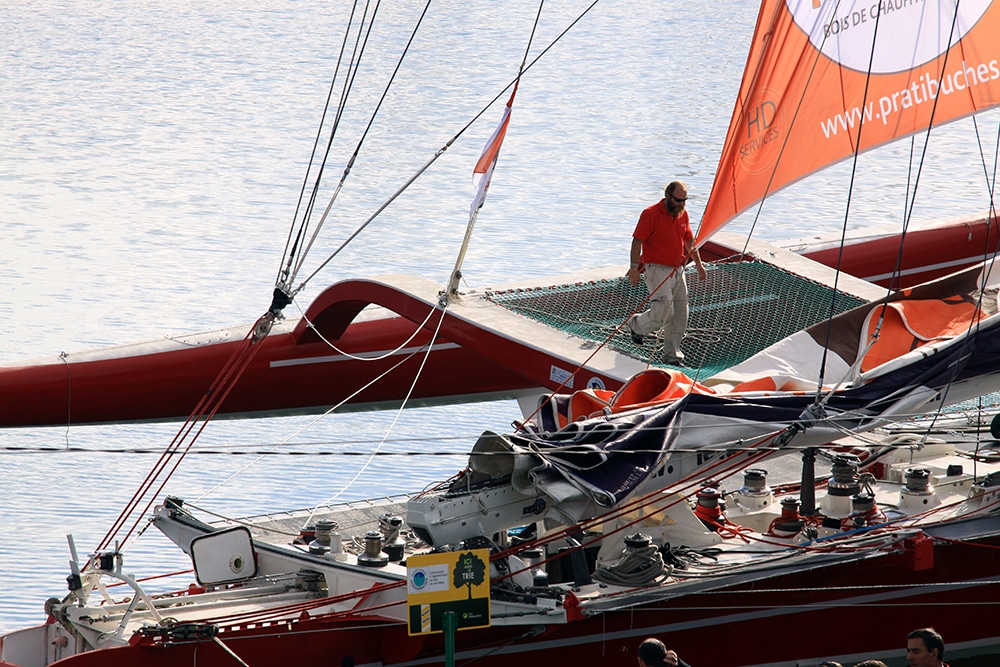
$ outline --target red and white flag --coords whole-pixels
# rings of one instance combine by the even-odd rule
[[[505,107],[501,121],[486,144],[482,154],[474,169],[472,181],[477,190],[470,209],[470,216],[484,203],[502,143],[506,133],[510,118],[512,105],[517,91],[517,82],[515,82],[514,89]]]

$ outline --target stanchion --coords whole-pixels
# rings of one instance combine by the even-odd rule
[[[445,663],[446,667],[454,667],[455,663],[455,637],[457,626],[457,617],[454,611],[444,612],[442,621],[445,643]]]

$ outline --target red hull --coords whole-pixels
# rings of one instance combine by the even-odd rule
[[[988,610],[1000,596],[995,574],[1000,568],[1000,538],[987,544],[936,544],[932,568],[913,572],[913,563],[904,552],[777,576],[721,591],[689,595],[643,606],[600,614],[563,625],[537,626],[498,627],[458,632],[456,640],[457,664],[472,660],[484,667],[509,667],[512,659],[527,659],[529,664],[634,664],[635,647],[646,636],[658,636],[692,664],[719,667],[812,663],[835,658],[848,665],[867,657],[902,658],[906,634],[917,627],[933,626],[945,636],[950,657],[984,651],[983,647],[1000,644],[1000,631]],[[221,641],[250,665],[305,664],[337,664],[348,655],[358,664],[411,665],[441,663],[442,635],[408,637],[403,625],[370,625],[359,620],[330,623],[317,619],[220,632]],[[69,667],[122,667],[140,664],[156,667],[233,664],[232,657],[210,641],[160,646],[144,645],[86,653],[58,662]]]
[[[841,270],[851,275],[876,284],[894,289],[905,289],[952,273],[992,257],[1000,247],[1000,236],[995,219],[982,217],[957,220],[946,224],[908,231],[902,243],[898,233],[880,235],[860,235],[846,240],[841,251],[839,239],[833,244],[795,250],[806,257],[829,267],[836,267],[839,261]]]
[[[238,341],[112,359],[0,369],[0,389],[4,396],[3,426],[65,425],[108,422],[172,420],[187,417],[238,345]],[[322,342],[304,340],[290,333],[269,336],[224,403],[219,414],[235,416],[289,414],[315,412],[347,400],[346,409],[378,409],[398,405],[405,393],[399,389],[413,378],[423,356],[405,357],[431,337],[421,330],[404,351],[376,361],[359,361],[335,352]],[[432,403],[444,396],[466,401],[508,398],[532,384],[514,371],[440,337],[412,394],[412,406]],[[351,355],[380,356],[406,342],[418,327],[404,318],[356,323],[336,344]],[[402,361],[389,375],[389,381],[361,388]]]
[[[318,296],[305,315],[327,339],[346,355],[332,349],[301,322],[292,332],[272,334],[262,341],[256,356],[219,409],[218,416],[261,416],[319,412],[344,402],[343,410],[386,409],[400,405],[424,356],[418,350],[430,340],[435,320],[422,326],[431,307],[428,302],[374,281],[339,282]],[[184,345],[130,346],[72,356],[45,364],[0,368],[0,395],[5,408],[0,417],[0,427],[16,427],[184,419],[189,415],[239,344],[243,331],[230,331],[225,342],[203,339]],[[499,331],[447,315],[410,399],[409,406],[512,398],[558,387],[576,365]],[[997,231],[983,220],[971,219],[908,233],[902,254],[903,287],[943,275],[980,259],[999,243]],[[798,253],[832,267],[840,260],[844,271],[885,285],[895,265],[899,235],[863,236],[849,242],[842,259],[837,248],[817,246],[797,248]],[[710,241],[701,251],[707,262],[738,255],[734,247]],[[398,315],[375,320],[353,321],[363,308],[373,302]],[[608,389],[617,390],[628,377],[588,372]],[[402,346],[403,350],[377,360],[359,360],[353,357],[381,357]],[[367,385],[397,365],[386,380]]]

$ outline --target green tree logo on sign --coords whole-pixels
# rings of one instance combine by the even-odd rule
[[[482,559],[470,552],[459,555],[454,571],[453,582],[455,588],[459,588],[464,585],[468,587],[468,599],[472,599],[472,587],[480,585],[485,581],[485,576],[486,566]]]

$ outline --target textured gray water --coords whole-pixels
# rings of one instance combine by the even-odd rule
[[[230,2],[57,2],[0,4],[0,319],[6,324],[0,363],[249,322],[266,309],[329,80],[333,74],[349,3],[258,1],[250,9]],[[709,191],[757,13],[753,2],[681,3],[603,0],[524,77],[497,172],[464,267],[467,280],[474,287],[625,262],[634,218],[674,176],[688,181],[695,220]],[[62,593],[67,572],[65,534],[73,532],[81,552],[94,547],[156,457],[112,450],[165,446],[176,427],[143,425],[8,430],[0,432],[0,631],[43,620],[43,599]],[[433,3],[313,255],[312,268],[506,86],[517,72],[538,6],[532,3]],[[248,469],[202,502],[234,515],[304,506],[336,496],[349,499],[409,490],[450,474],[465,463],[463,457],[376,458],[352,486],[344,488],[368,459],[342,456],[233,456],[206,453],[190,456],[168,488],[176,495],[197,499],[237,471]],[[498,103],[302,293],[301,308],[326,284],[346,276],[410,273],[446,282],[467,220],[472,167],[501,113]],[[303,418],[217,423],[202,438],[206,451],[264,451],[293,434],[297,452],[373,451],[389,433],[382,451],[464,451],[483,428],[503,429],[519,415],[513,402],[407,411],[391,429],[394,413],[338,416],[297,435],[310,421]],[[424,3],[383,3],[333,154],[330,182],[339,177]],[[963,120],[937,137],[920,192],[923,217],[986,210],[982,172],[971,123]],[[764,239],[793,238],[839,229],[851,165],[845,163],[787,190],[770,204],[757,230]],[[852,225],[897,221],[903,208],[908,141],[861,161]],[[532,51],[536,55],[589,4],[571,1],[546,4]],[[153,554],[164,542],[150,532],[127,554],[127,570],[141,575],[160,565],[185,565]],[[71,446],[112,452],[68,451]]]

